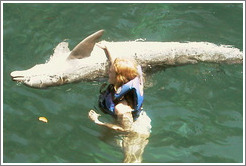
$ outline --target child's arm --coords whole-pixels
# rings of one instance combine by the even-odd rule
[[[98,117],[102,115],[96,113],[94,110],[90,110],[88,114],[88,116],[92,121],[98,125],[107,127],[111,129],[119,131],[126,132],[126,130],[119,126],[119,125],[107,123],[104,123],[98,120]]]
[[[106,46],[101,44],[102,43],[96,43],[96,47],[97,46],[104,50],[104,51],[106,55],[106,56],[110,62],[111,65],[113,63],[113,59],[109,51]]]

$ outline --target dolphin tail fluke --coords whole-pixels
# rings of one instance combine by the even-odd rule
[[[92,52],[93,49],[96,42],[98,42],[98,41],[103,34],[104,32],[104,30],[100,30],[96,32],[86,38],[82,41],[73,49],[68,57],[68,59],[83,59],[81,58],[89,57],[91,52]]]

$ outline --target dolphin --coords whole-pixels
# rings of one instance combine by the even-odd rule
[[[85,80],[94,80],[97,78],[106,76],[106,68],[109,64],[104,52],[102,49],[94,45],[99,41],[105,30],[99,30],[81,41],[71,52],[68,46],[68,43],[64,41],[58,44],[54,50],[54,52],[46,63],[42,64],[38,64],[29,69],[21,71],[14,71],[10,73],[13,81],[17,81],[34,88],[43,88],[65,84]],[[194,64],[200,62],[229,63],[243,63],[243,53],[239,49],[229,45],[218,45],[207,42],[159,42],[138,40],[132,41],[112,42],[102,40],[101,43],[107,47],[110,52],[113,59],[118,57],[125,58],[133,58],[145,69],[151,66],[174,66],[188,64]]]

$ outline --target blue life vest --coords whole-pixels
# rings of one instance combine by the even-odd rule
[[[142,84],[142,81],[140,77],[138,75],[137,77],[118,88],[117,92],[116,93],[112,84],[109,85],[105,91],[101,92],[98,103],[99,103],[99,107],[104,113],[109,114],[115,117],[116,117],[115,110],[115,106],[124,96],[130,92],[132,92],[133,96],[133,108],[132,113],[134,120],[136,120],[140,114],[140,113],[142,109],[142,104],[144,99],[143,92],[141,94],[140,88],[140,84]]]

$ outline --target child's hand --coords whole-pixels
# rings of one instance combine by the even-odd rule
[[[97,46],[104,50],[108,48],[107,47],[101,43],[99,42],[100,43],[96,43],[96,47]]]
[[[90,110],[88,114],[88,116],[93,122],[97,123],[101,123],[98,119],[99,115],[100,117],[101,115],[96,113],[94,110]]]

